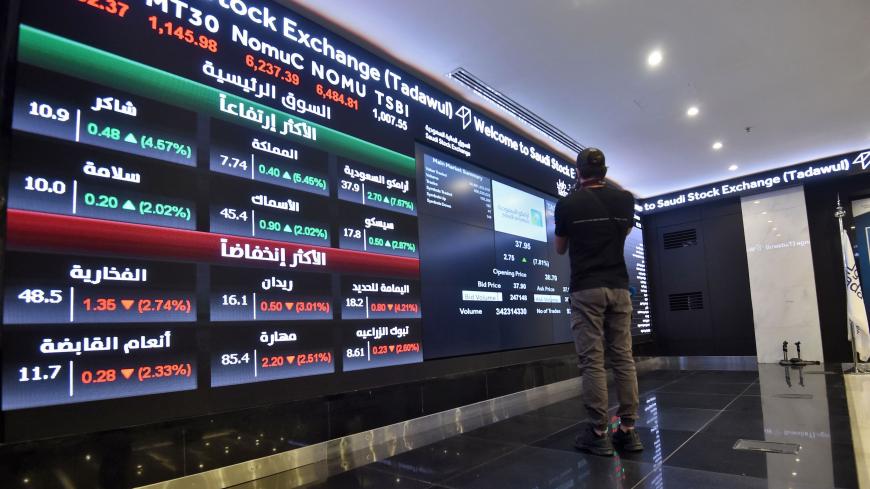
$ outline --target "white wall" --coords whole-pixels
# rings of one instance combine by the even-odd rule
[[[762,363],[777,363],[782,357],[782,341],[790,341],[790,356],[795,356],[794,342],[800,341],[803,359],[823,361],[819,314],[803,186],[741,198],[744,231],[746,244],[758,361]]]

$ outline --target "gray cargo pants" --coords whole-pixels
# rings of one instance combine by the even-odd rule
[[[572,292],[571,297],[571,322],[574,340],[582,376],[582,396],[590,421],[599,429],[604,429],[608,424],[608,393],[605,366],[605,347],[612,366],[620,405],[617,414],[625,425],[633,426],[637,416],[639,402],[636,369],[632,354],[632,340],[630,330],[632,306],[629,291],[623,289],[595,288]]]

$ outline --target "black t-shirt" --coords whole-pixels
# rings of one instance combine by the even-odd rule
[[[628,276],[624,255],[625,240],[629,231],[633,225],[634,209],[634,198],[630,192],[605,186],[598,188],[582,188],[559,200],[555,210],[555,234],[569,239],[569,252],[571,267],[571,277],[570,290],[574,291],[602,287],[621,289],[628,289]]]

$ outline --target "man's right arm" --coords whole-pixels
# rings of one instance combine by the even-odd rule
[[[555,228],[555,250],[559,255],[563,255],[567,252],[568,246],[567,230],[565,228],[565,221],[562,215],[563,211],[562,201],[560,200],[556,205],[554,212]]]
[[[568,238],[557,235],[555,239],[555,246],[557,254],[563,255],[567,252],[568,248]]]

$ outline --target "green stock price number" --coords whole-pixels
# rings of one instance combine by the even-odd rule
[[[85,204],[88,206],[111,209],[120,209],[124,211],[135,212],[143,216],[150,215],[181,219],[181,220],[190,221],[192,216],[192,212],[190,208],[185,206],[144,200],[139,201],[138,204],[133,201],[128,199],[122,204],[118,197],[111,195],[98,194],[90,192],[86,192],[83,196]]]
[[[298,172],[291,172],[275,166],[271,166],[264,164],[259,164],[256,169],[261,175],[265,175],[273,178],[285,180],[297,185],[304,185],[326,191],[328,187],[326,179],[308,175]]]
[[[305,226],[298,224],[293,225],[287,224],[283,224],[278,221],[264,219],[260,219],[257,224],[261,230],[276,232],[282,232],[296,236],[313,237],[318,238],[325,241],[329,239],[329,234],[327,229],[313,226]]]
[[[414,202],[408,200],[390,196],[386,196],[378,192],[366,191],[366,200],[376,202],[382,203],[391,207],[397,208],[401,208],[413,211],[415,210],[415,206]]]
[[[260,229],[270,231],[277,232],[281,232],[284,228],[280,222],[270,220],[260,219],[258,224]]]
[[[121,139],[121,134],[119,129],[108,126],[101,128],[98,124],[91,122],[86,125],[88,134],[93,135],[91,136],[101,137],[117,141]]]
[[[117,197],[109,195],[97,194],[89,192],[84,194],[84,201],[86,205],[104,208],[117,209],[119,205],[119,201]]]
[[[411,242],[391,240],[373,236],[369,236],[367,241],[369,246],[387,248],[399,251],[405,251],[416,252],[416,244]]]
[[[137,137],[133,132],[129,132],[122,138],[122,133],[119,128],[108,126],[102,127],[98,124],[94,122],[90,122],[86,126],[87,133],[91,136],[108,139],[114,141],[121,141],[141,147],[144,150],[153,150],[163,153],[177,154],[187,159],[192,159],[192,147],[189,145],[170,140],[147,135],[141,135]]]
[[[182,219],[190,222],[192,212],[190,208],[178,205],[159,203],[160,202],[154,203],[142,200],[139,204],[139,213],[143,215],[155,215]]]

